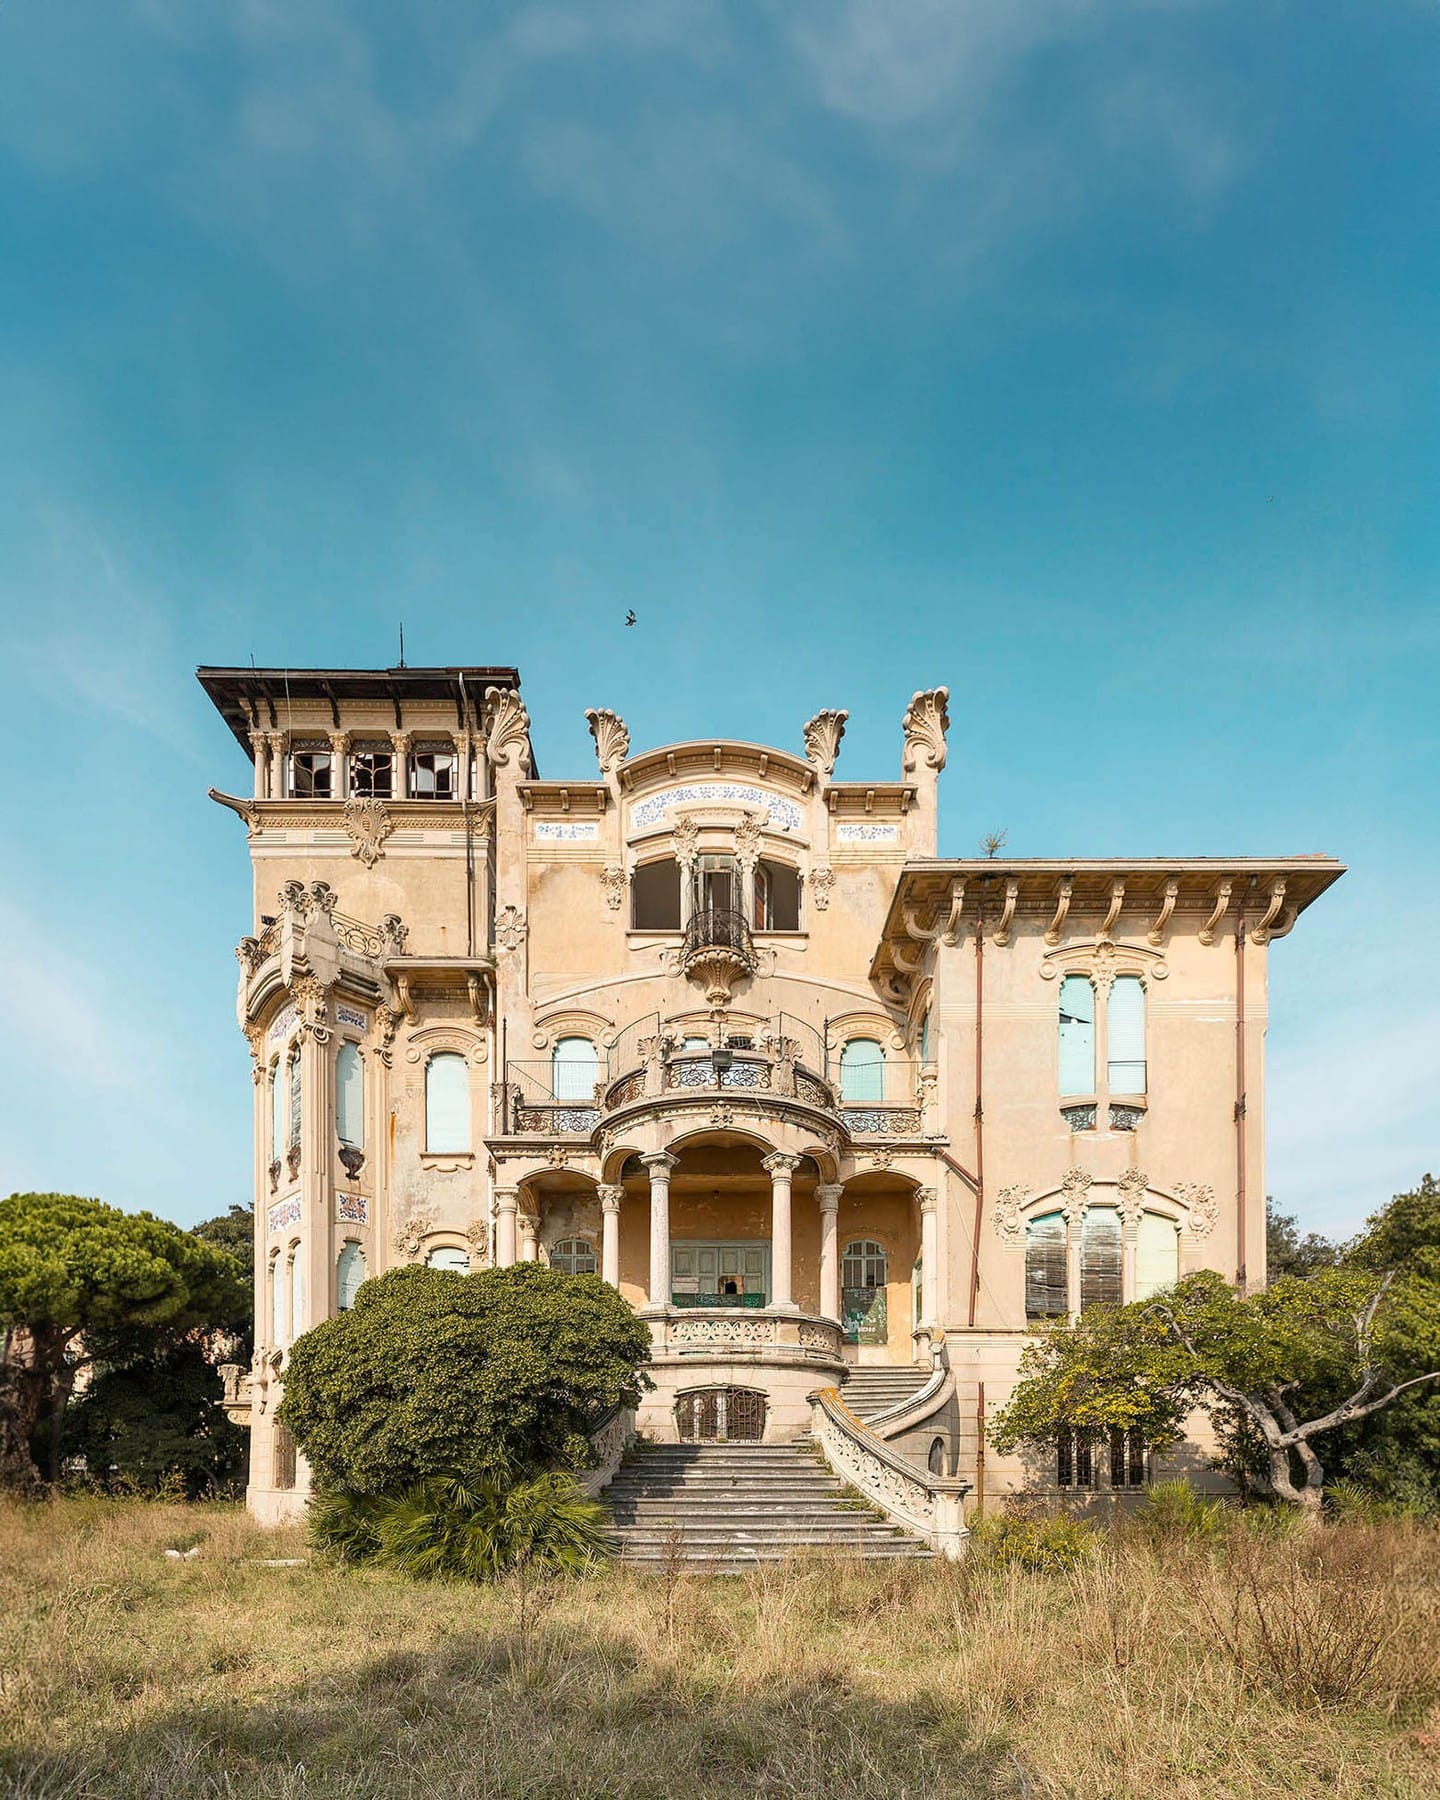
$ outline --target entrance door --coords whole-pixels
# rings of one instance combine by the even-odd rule
[[[685,1442],[758,1441],[763,1439],[766,1413],[765,1396],[760,1391],[737,1388],[711,1388],[691,1391],[678,1397],[676,1408],[677,1427],[680,1439]]]

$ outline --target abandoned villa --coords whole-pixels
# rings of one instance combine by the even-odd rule
[[[895,1516],[960,1520],[967,1493],[1136,1487],[1155,1472],[1144,1444],[1058,1445],[1046,1464],[985,1451],[984,1416],[1008,1396],[1028,1333],[1039,1319],[1145,1295],[1200,1267],[1254,1287],[1265,1276],[1264,1059],[1269,949],[1343,871],[1330,857],[939,858],[936,814],[949,725],[946,688],[917,693],[897,726],[894,769],[841,775],[845,711],[796,722],[798,750],[716,738],[637,750],[616,712],[590,711],[595,766],[543,779],[513,668],[201,671],[200,680],[249,762],[241,794],[212,792],[249,830],[254,918],[239,945],[238,1019],[253,1056],[256,1348],[250,1369],[228,1371],[226,1408],[250,1429],[249,1505],[265,1521],[293,1517],[309,1490],[304,1460],[274,1417],[295,1338],[351,1303],[364,1280],[406,1261],[468,1271],[529,1258],[610,1281],[650,1324],[653,1385],[634,1424],[660,1444],[816,1441],[840,1477],[896,1494]]]

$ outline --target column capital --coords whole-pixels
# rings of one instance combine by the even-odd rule
[[[606,1185],[601,1184],[597,1189],[603,1213],[619,1213],[625,1192],[622,1184]]]
[[[838,1205],[844,1191],[844,1183],[816,1185],[815,1196],[818,1206],[821,1212],[834,1212],[838,1210]]]
[[[938,1192],[936,1188],[922,1186],[916,1190],[915,1197],[922,1214],[935,1212],[938,1204]]]
[[[495,1187],[494,1192],[495,1207],[500,1211],[515,1212],[518,1207],[518,1199],[519,1191],[517,1187]]]
[[[406,730],[392,730],[389,734],[393,749],[401,755],[409,752],[413,740],[412,733]]]
[[[762,1167],[774,1178],[787,1178],[793,1175],[802,1159],[799,1155],[780,1152],[774,1152],[762,1159]]]
[[[331,729],[327,734],[332,752],[336,754],[345,754],[349,747],[351,735],[348,729]]]
[[[667,1175],[678,1163],[678,1157],[666,1151],[641,1154],[640,1162],[651,1171],[652,1178],[656,1175]]]

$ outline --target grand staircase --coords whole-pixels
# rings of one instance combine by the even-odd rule
[[[904,1366],[871,1365],[851,1367],[841,1390],[841,1398],[854,1414],[864,1422],[911,1397],[931,1378],[928,1370]]]
[[[622,1561],[655,1570],[671,1562],[724,1574],[806,1553],[893,1560],[929,1558],[930,1547],[849,1495],[808,1445],[714,1444],[634,1445],[602,1496],[613,1514]]]

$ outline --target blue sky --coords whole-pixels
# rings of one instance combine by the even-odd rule
[[[821,704],[851,709],[841,773],[898,774],[900,712],[917,686],[952,687],[941,850],[964,855],[1001,827],[1014,854],[1334,852],[1352,871],[1272,956],[1269,1187],[1310,1226],[1341,1231],[1440,1159],[1440,1038],[1429,953],[1440,881],[1437,388],[1440,12],[1415,0],[790,0],[786,5],[620,0],[590,6],[256,0],[11,0],[0,12],[0,599],[8,778],[0,787],[0,940],[9,1028],[0,1036],[0,1186],[82,1190],[193,1222],[247,1193],[249,1064],[234,1022],[234,941],[248,925],[244,833],[204,789],[244,787],[245,762],[192,680],[195,663],[385,664],[404,618],[409,661],[517,663],[546,774],[591,768],[584,707],[616,706],[640,745],[720,731],[798,747],[801,722]]]

